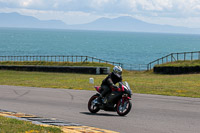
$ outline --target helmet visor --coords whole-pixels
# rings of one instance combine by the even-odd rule
[[[116,73],[120,74],[118,75],[122,75],[122,71]]]

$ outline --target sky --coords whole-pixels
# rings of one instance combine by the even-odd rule
[[[88,23],[93,21],[101,17],[114,18],[121,16],[130,16],[142,20],[146,22],[165,25],[165,24],[177,26],[181,26],[195,28],[200,28],[200,0],[0,0],[0,13],[4,13],[17,12],[23,15],[33,16],[41,20],[61,20],[67,24],[79,24]]]

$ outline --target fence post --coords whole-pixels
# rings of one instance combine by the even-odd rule
[[[200,60],[200,50],[198,53],[198,60]]]
[[[158,58],[157,63],[159,66],[159,60]]]
[[[149,68],[149,64],[147,64],[147,68],[148,72],[150,69]]]
[[[186,53],[184,51],[184,62],[186,59]]]
[[[121,67],[124,68],[123,64],[121,64]]]
[[[177,62],[179,59],[179,53],[177,53]]]
[[[173,56],[172,58],[173,54],[171,54],[171,62],[173,62]]]
[[[176,60],[176,59],[173,55],[172,53],[172,58],[173,58],[175,62]]]
[[[193,60],[193,52],[191,52],[191,60]]]

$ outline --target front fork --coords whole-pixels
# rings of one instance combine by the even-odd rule
[[[125,110],[126,106],[127,106],[128,102],[125,102],[131,100],[131,98],[126,96],[123,96],[120,100],[120,104],[121,102],[119,109],[119,110],[123,111],[121,110]]]

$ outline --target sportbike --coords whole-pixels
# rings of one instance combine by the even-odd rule
[[[124,82],[120,82],[119,85],[118,89],[116,89],[112,88],[112,91],[103,98],[101,104],[99,104],[97,100],[100,95],[100,94],[102,91],[101,87],[99,86],[95,86],[95,88],[98,93],[97,93],[90,98],[88,102],[88,108],[91,113],[96,113],[100,110],[109,111],[114,111],[118,113],[118,115],[123,116],[127,115],[130,111],[132,106],[131,99],[132,92],[128,83],[126,81]]]

